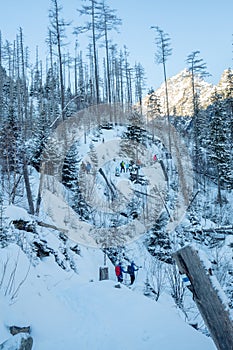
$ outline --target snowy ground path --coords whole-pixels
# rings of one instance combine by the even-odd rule
[[[52,258],[47,258],[35,267],[31,267],[29,275],[20,292],[18,298],[10,305],[4,296],[0,295],[1,318],[0,327],[0,343],[9,338],[8,326],[14,324],[20,326],[31,325],[31,335],[34,340],[33,350],[62,350],[66,349],[73,350],[79,349],[86,350],[150,350],[154,348],[166,350],[214,350],[215,348],[211,339],[203,335],[185,323],[179,316],[175,308],[171,310],[171,305],[166,297],[156,302],[124,286],[115,289],[116,281],[112,280],[98,282],[98,266],[102,257],[98,250],[83,249],[79,265],[79,274],[62,271]],[[21,251],[17,275],[24,275],[25,269],[29,262]],[[15,245],[7,248],[5,256],[15,255],[19,250]],[[109,265],[111,272],[109,276],[113,276],[113,268]]]

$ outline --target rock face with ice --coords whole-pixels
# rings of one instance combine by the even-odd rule
[[[193,102],[192,87],[192,83],[190,75],[186,69],[167,80],[168,93],[169,99],[169,109],[170,115],[181,116],[192,116],[193,112]],[[225,94],[224,93],[228,84],[227,79],[228,72],[226,69],[223,73],[219,83],[215,86],[209,83],[197,76],[195,79],[195,83],[200,95],[200,99],[199,100],[201,108],[206,109],[211,103],[211,96],[214,92],[216,88],[218,92]],[[167,112],[166,107],[165,84],[163,83],[160,88],[159,88],[154,92],[158,98],[161,106],[161,114],[166,116]],[[145,113],[149,102],[149,94],[144,100],[143,104],[144,106]]]

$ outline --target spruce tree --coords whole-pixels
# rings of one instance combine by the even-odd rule
[[[30,161],[37,171],[41,170],[40,169],[42,159],[42,155],[49,135],[50,130],[49,129],[49,125],[50,123],[48,119],[45,111],[43,107],[41,108],[43,108],[40,112],[39,118],[37,121],[35,128],[33,137],[31,139],[30,152],[31,154]]]
[[[211,117],[210,128],[210,142],[209,146],[210,154],[210,160],[214,167],[215,168],[218,187],[218,194],[217,201],[222,207],[222,195],[221,191],[225,186],[229,188],[232,187],[232,179],[231,158],[230,149],[228,141],[228,137],[229,133],[227,126],[227,117],[222,98],[215,90],[213,97],[213,108]]]
[[[62,175],[62,180],[63,184],[69,188],[74,192],[77,190],[78,169],[78,164],[80,160],[77,149],[77,145],[75,143],[70,149],[67,154],[64,161]]]
[[[140,112],[142,115],[142,103],[143,91],[145,87],[145,74],[144,69],[140,63],[136,63],[135,66],[135,92],[136,102],[140,101],[139,102],[140,108]]]
[[[207,125],[205,121],[205,115],[201,109],[200,102],[200,92],[199,88],[198,79],[203,78],[210,75],[207,71],[206,63],[199,56],[200,51],[195,51],[189,54],[186,61],[188,65],[188,71],[190,75],[192,88],[193,112],[193,119],[192,123],[193,127],[193,139],[194,143],[193,148],[193,158],[195,173],[195,182],[194,184],[197,190],[198,186],[198,178],[199,178],[198,174],[203,167],[202,160],[203,156],[202,151],[202,141],[205,139],[206,135],[203,135],[203,131],[207,130]]]
[[[226,100],[226,104],[228,116],[230,132],[230,143],[232,151],[232,168],[233,166],[233,71],[230,69],[228,69],[227,72],[227,84],[226,88],[224,92],[224,96]]]

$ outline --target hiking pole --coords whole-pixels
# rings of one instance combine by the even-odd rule
[[[136,272],[136,276],[135,281],[136,279],[137,278],[139,269],[143,267],[142,266],[138,266],[137,265],[138,269]]]

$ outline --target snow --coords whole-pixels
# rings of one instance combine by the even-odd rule
[[[43,204],[43,208],[49,215],[53,220],[54,224],[61,230],[67,233],[71,239],[77,242],[91,246],[96,246],[96,242],[93,239],[88,233],[90,231],[91,225],[87,223],[80,220],[74,210],[69,206],[64,197],[61,197],[58,190],[55,195],[50,191],[44,189]]]
[[[8,223],[11,221],[15,220],[19,220],[21,219],[27,221],[31,221],[31,217],[30,216],[25,209],[19,207],[14,205],[10,205],[6,207],[5,213]]]
[[[45,175],[45,185],[39,220],[57,226],[57,230],[38,226],[35,234],[14,229],[17,243],[0,250],[0,330],[0,344],[10,338],[15,345],[19,340],[9,334],[9,325],[31,326],[31,335],[34,341],[33,350],[95,349],[132,350],[148,350],[156,348],[166,350],[210,350],[215,348],[212,340],[187,324],[168,292],[165,289],[157,302],[143,295],[146,278],[149,272],[156,281],[156,266],[150,267],[152,259],[140,239],[145,230],[145,222],[136,219],[117,229],[118,237],[123,232],[125,238],[127,228],[132,235],[127,240],[127,258],[135,260],[137,264],[142,266],[138,273],[135,283],[132,288],[126,285],[117,288],[113,264],[107,259],[109,281],[99,281],[99,267],[103,266],[104,255],[91,233],[91,224],[80,220],[67,201],[68,193],[56,179]],[[103,131],[104,143],[96,136],[87,135],[88,145],[83,143],[80,136],[84,131],[79,132],[80,144],[80,154],[85,162],[90,160],[90,148],[88,144],[95,143],[99,164],[114,183],[122,198],[131,199],[135,189],[150,192],[155,186],[161,194],[163,200],[166,195],[166,182],[159,162],[152,162],[152,157],[155,152],[159,158],[163,156],[159,149],[154,146],[143,155],[143,147],[137,151],[144,164],[139,171],[151,181],[146,188],[133,186],[126,173],[117,178],[114,174],[116,162],[118,166],[121,159],[130,159],[127,153],[121,153],[119,138],[123,130]],[[99,172],[95,179],[92,174],[88,174],[90,182],[95,181],[95,191],[90,199],[90,203],[108,212],[113,211],[111,207],[106,208],[107,199],[103,196],[104,181]],[[11,205],[6,208],[5,214],[9,222],[21,219],[32,222],[37,220],[20,207]],[[30,244],[36,240],[46,241],[47,245],[57,253],[39,260]],[[169,225],[173,227],[184,217],[185,201],[180,194],[177,201],[181,205],[177,209],[177,217]],[[68,239],[65,248],[71,263],[64,258],[64,244],[59,236],[63,233],[68,233]],[[191,176],[188,172],[183,177],[185,184],[191,184]],[[72,253],[70,247],[74,247],[78,243],[80,254]],[[182,152],[185,170],[189,170],[188,161]],[[36,197],[38,180],[33,183],[34,196]],[[147,201],[149,212],[152,207],[149,197]],[[56,260],[63,262],[65,269],[60,266]],[[211,221],[206,221],[206,225],[211,226]],[[186,217],[184,223],[190,224]],[[120,203],[124,208],[125,202]],[[107,228],[105,233],[111,230]]]
[[[220,284],[215,275],[209,275],[211,283],[216,291],[219,298],[224,306],[226,310],[230,311],[229,307],[230,301],[227,297],[220,285]],[[206,270],[206,271],[211,270],[212,270],[212,267],[210,262],[207,257],[207,255],[203,252],[205,251],[198,250],[198,254]]]
[[[17,244],[11,244],[0,250],[0,270],[2,283],[0,285],[0,344],[10,339],[9,346],[16,346],[22,336],[10,336],[9,327],[13,325],[20,326],[30,326],[33,340],[33,350],[45,350],[52,349],[61,350],[67,349],[98,350],[117,349],[148,350],[155,347],[166,350],[189,349],[211,350],[215,348],[211,339],[205,336],[184,322],[171,299],[165,294],[156,302],[142,294],[145,271],[140,269],[135,284],[132,289],[124,285],[119,288],[115,288],[116,284],[114,267],[107,258],[107,264],[109,271],[109,281],[99,281],[99,267],[103,265],[104,258],[102,250],[80,245],[80,255],[76,256],[77,274],[71,269],[63,270],[55,261],[53,256],[35,260],[27,256]],[[33,219],[24,209],[16,206],[10,206],[6,208],[6,213],[10,222],[15,219],[23,219],[29,221]],[[53,230],[41,227],[40,237],[56,250],[61,243]],[[9,290],[10,278],[15,268],[15,272],[12,286]],[[137,253],[133,244],[131,252],[132,256]],[[6,273],[4,274],[4,264],[6,264]],[[25,240],[30,241],[29,235]]]
[[[118,223],[119,236],[124,237],[125,242],[130,242],[136,239],[148,229],[152,222],[150,217],[146,218],[142,210],[142,201],[146,201],[147,211],[148,213],[156,208],[158,217],[164,207],[165,198],[167,190],[167,184],[165,180],[163,171],[159,162],[153,161],[153,155],[157,154],[160,159],[161,153],[159,146],[153,145],[149,148],[139,143],[135,146],[135,142],[131,140],[126,149],[121,145],[125,140],[120,138],[126,130],[126,126],[120,126],[109,130],[101,130],[101,134],[95,128],[87,133],[85,139],[81,130],[76,132],[76,142],[78,139],[78,152],[82,157],[82,161],[85,165],[89,161],[92,166],[90,174],[83,174],[85,185],[82,191],[82,195],[86,203],[95,209],[94,217],[95,223],[91,222],[83,222],[74,211],[69,204],[66,193],[56,177],[44,176],[44,185],[42,205],[44,212],[49,213],[49,216],[56,226],[68,234],[70,238],[80,243],[95,247],[103,242],[98,243],[96,239],[96,231],[98,231],[98,224],[104,231],[102,222],[104,219],[108,231],[105,235],[109,234],[109,218],[105,214],[109,213],[115,215],[126,211],[126,206],[129,201],[139,197],[135,190],[148,194],[152,193],[151,197],[144,198],[138,206],[138,220],[134,220],[133,224],[129,220],[125,222],[123,221]],[[129,179],[129,172],[121,173],[119,178],[115,176],[115,169],[123,158],[124,162],[135,161],[134,155],[138,159],[143,161],[142,167],[139,170],[139,175],[144,177],[149,180],[149,184],[143,187],[137,184],[133,184]],[[98,171],[99,168],[102,168],[108,179],[117,191],[117,200],[110,202],[108,197],[104,195],[106,188],[106,182]],[[95,152],[97,167],[93,163],[90,154],[93,147]],[[59,130],[54,132],[54,138],[58,137]],[[111,234],[111,241],[115,238]],[[74,136],[71,130],[70,135]],[[132,150],[136,154],[131,154]],[[80,123],[76,119],[75,122]],[[156,194],[154,194],[156,187]],[[101,232],[100,236],[104,234]]]
[[[1,287],[0,307],[1,309],[0,344],[11,337],[7,328],[12,325],[31,327],[31,335],[34,341],[33,349],[46,350],[50,349],[63,350],[67,348],[71,350],[78,348],[84,350],[93,349],[98,350],[117,349],[131,349],[136,350],[157,348],[167,350],[198,349],[208,350],[215,349],[212,341],[189,326],[180,318],[176,310],[171,308],[166,299],[161,298],[157,303],[123,285],[119,288],[115,288],[116,283],[113,276],[113,266],[108,262],[111,280],[105,281],[98,281],[98,268],[101,264],[102,255],[99,250],[82,247],[82,254],[79,274],[61,270],[51,257],[45,258],[36,266],[31,266],[28,277],[22,285],[16,299],[12,300],[10,295],[4,296],[4,288]],[[11,245],[1,251],[1,262],[8,256],[12,259],[19,254],[15,285],[17,286],[25,275],[25,269],[30,263],[26,255],[15,245]]]

